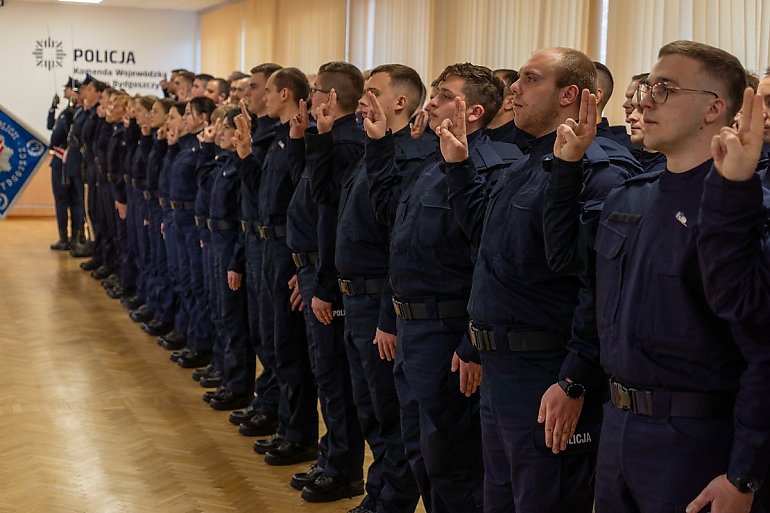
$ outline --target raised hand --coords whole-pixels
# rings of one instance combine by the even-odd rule
[[[163,124],[158,130],[156,136],[158,140],[165,140],[166,138],[167,132],[167,128],[165,124]]]
[[[337,95],[335,90],[331,89],[329,93],[329,97],[328,101],[321,104],[314,110],[314,114],[317,124],[319,134],[327,133],[331,131],[335,119],[337,99]]]
[[[732,181],[745,181],[750,179],[755,173],[763,142],[764,121],[762,107],[763,97],[755,94],[752,88],[746,88],[744,95],[740,128],[723,127],[719,134],[712,138],[711,148],[715,168],[725,178]]]
[[[412,139],[420,139],[422,136],[428,124],[428,113],[422,108],[415,118],[414,122],[410,124],[410,129]]]
[[[364,119],[364,128],[369,138],[374,140],[381,139],[387,133],[387,119],[385,114],[375,95],[370,90],[365,93],[366,100],[369,105],[367,115]]]
[[[234,118],[236,129],[232,141],[236,151],[241,159],[248,157],[252,152],[251,118],[246,106],[245,101],[241,101],[240,107],[241,113]]]
[[[580,108],[578,120],[569,118],[557,128],[557,136],[553,147],[554,156],[562,160],[570,162],[576,162],[582,159],[586,151],[596,136],[596,121],[597,117],[596,98],[588,89],[584,89],[581,94]]]
[[[199,135],[199,140],[204,143],[214,143],[216,136],[218,130],[222,123],[222,118],[218,118],[214,124],[215,125],[211,125],[207,122],[204,122],[204,126]]]
[[[179,131],[177,128],[173,127],[169,127],[168,129],[167,127],[166,138],[167,142],[169,145],[173,145],[177,143],[179,139]]]
[[[306,130],[309,126],[309,119],[306,100],[302,99],[299,102],[299,112],[290,118],[290,129],[289,136],[293,139],[302,139]]]
[[[455,110],[452,119],[444,119],[436,129],[436,133],[440,139],[440,149],[445,162],[450,163],[462,162],[467,159],[469,154],[466,130],[466,102],[459,97],[455,97]]]

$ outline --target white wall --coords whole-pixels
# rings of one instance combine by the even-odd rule
[[[109,83],[125,82],[117,85],[133,93],[161,95],[158,75],[176,68],[195,69],[197,61],[198,15],[193,12],[130,9],[95,6],[37,3],[20,3],[10,0],[0,10],[0,98],[0,103],[17,116],[21,121],[47,139],[49,134],[45,127],[47,111],[53,95],[58,92],[60,96],[69,75],[82,80],[85,70],[91,70],[95,76]],[[62,46],[58,64],[48,70],[34,54],[39,43],[44,46],[49,37]],[[56,61],[55,48],[43,47],[43,60]],[[133,72],[151,75],[128,77],[124,74]],[[86,57],[92,57],[93,62],[86,62]],[[130,62],[129,51],[135,62]]]

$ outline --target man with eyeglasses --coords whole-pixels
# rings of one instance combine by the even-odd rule
[[[628,103],[631,107],[631,111],[627,113],[626,120],[630,128],[630,141],[634,148],[638,149],[636,156],[645,173],[661,171],[665,170],[666,162],[666,158],[664,154],[660,152],[647,149],[644,146],[644,124],[642,108],[639,104],[637,97],[637,92],[639,81],[647,79],[648,73],[639,74],[638,79]]]
[[[740,107],[746,82],[744,69],[735,57],[717,48],[689,41],[676,41],[661,48],[657,62],[638,90],[643,113],[645,146],[667,155],[667,170],[630,178],[595,209],[600,212],[594,240],[589,226],[583,226],[583,249],[595,248],[595,253],[581,252],[589,269],[595,268],[596,309],[602,367],[609,376],[610,401],[605,407],[596,478],[596,513],[650,513],[674,511],[728,513],[764,511],[754,497],[767,473],[770,424],[767,413],[770,365],[770,348],[759,338],[719,318],[709,307],[709,292],[704,290],[696,243],[704,180],[712,167],[712,139],[727,127]],[[550,227],[559,216],[560,206],[574,202],[580,189],[569,185],[569,174],[580,174],[574,163],[592,137],[582,116],[577,122],[569,121],[559,128],[561,147],[556,149],[552,177],[561,187],[551,189],[545,224]],[[546,232],[546,248],[563,250],[555,236],[564,237],[564,230]],[[563,223],[581,224],[576,216],[563,215]]]

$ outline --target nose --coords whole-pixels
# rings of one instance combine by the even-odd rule
[[[519,85],[519,81],[522,79],[519,79],[511,84],[510,88],[509,88],[514,95],[519,94],[520,92]]]
[[[651,107],[655,104],[652,100],[652,88],[650,88],[645,92],[641,91],[643,90],[638,89],[639,101],[638,105],[636,107],[643,111]]]

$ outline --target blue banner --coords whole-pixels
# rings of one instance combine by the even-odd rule
[[[5,217],[30,181],[34,173],[45,157],[48,146],[38,137],[16,120],[9,111],[0,104],[0,220]]]

